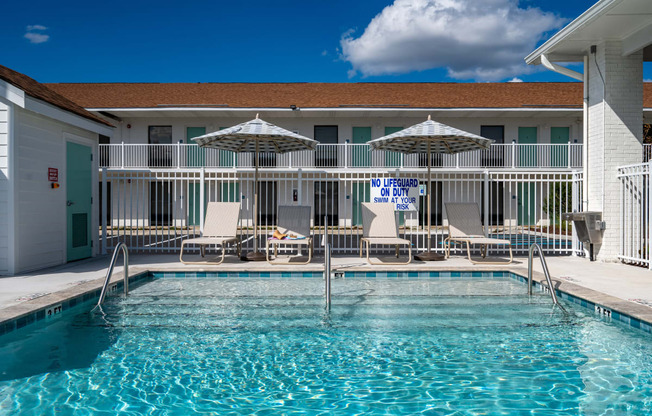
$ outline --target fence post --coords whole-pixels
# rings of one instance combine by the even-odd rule
[[[101,227],[101,236],[100,253],[101,255],[106,254],[107,250],[107,218],[108,212],[107,189],[107,168],[103,167],[101,170],[102,180],[102,187],[101,191],[102,199],[102,215],[100,219]]]
[[[289,161],[288,168],[292,168],[292,156],[293,152],[289,152]]]
[[[572,164],[571,161],[571,143],[569,140],[568,144],[567,157],[567,165],[568,169],[570,169]]]
[[[648,265],[648,269],[652,271],[652,224],[649,223],[652,219],[652,200],[651,196],[652,188],[652,161],[647,162],[648,166],[647,173],[647,194],[644,202],[647,204],[647,220],[645,224],[646,228],[644,234],[646,238],[646,246]],[[623,203],[621,199],[621,204]],[[621,229],[621,233],[623,232]]]
[[[205,185],[205,167],[202,167],[200,173],[200,202],[199,200],[200,206],[200,219],[199,217],[200,232],[203,236],[204,221],[205,213]]]
[[[344,168],[347,168],[348,166],[348,140],[345,140],[344,145]]]
[[[121,168],[124,169],[125,167],[125,152],[124,141],[122,141],[121,144]]]
[[[297,195],[298,203],[297,205],[301,206],[303,202],[302,195],[302,187],[303,181],[302,174],[302,170],[300,167],[297,172],[297,176],[298,188]]]
[[[460,166],[459,160],[460,158],[460,153],[457,153],[456,156],[456,168],[459,168]]]
[[[571,212],[577,211],[576,210],[579,195],[578,176],[576,172],[572,172],[571,208]],[[572,257],[577,257],[577,252],[579,248],[575,228],[571,220],[571,225]]]
[[[181,166],[181,141],[178,141],[177,146],[177,168],[179,169]]]
[[[488,170],[485,170],[484,175],[484,202],[483,200],[484,208],[484,221],[485,225],[484,229],[485,237],[487,237],[490,224],[489,201],[489,174]]]
[[[512,168],[516,168],[516,142],[514,139],[512,142]]]

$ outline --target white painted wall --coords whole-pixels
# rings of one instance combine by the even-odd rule
[[[602,245],[595,248],[597,258],[604,261],[616,261],[620,242],[620,184],[616,175],[618,166],[640,163],[642,151],[643,97],[643,55],[641,51],[622,57],[622,42],[609,41],[597,45],[597,53],[589,57],[589,122],[588,141],[589,145],[588,162],[585,168],[588,176],[588,211],[603,211],[603,219],[606,223]]]
[[[545,117],[531,116],[527,111],[521,114],[499,117],[461,117],[437,118],[436,121],[473,133],[480,134],[481,125],[505,125],[505,144],[518,139],[518,127],[537,127],[539,143],[550,143],[550,127],[569,127],[571,142],[582,143],[582,133],[581,112],[574,116],[557,117],[553,116]],[[214,117],[126,117],[119,123],[113,120],[108,120],[117,126],[110,143],[133,143],[146,144],[148,140],[148,126],[162,126],[171,125],[173,132],[173,143],[183,140],[187,144],[186,127],[205,127],[207,132],[215,131],[222,127],[229,127],[249,120],[254,116],[236,118]],[[340,144],[351,140],[353,127],[372,127],[372,139],[385,135],[385,127],[408,127],[426,120],[422,117],[321,117],[299,116],[290,118],[286,117],[261,116],[264,120],[313,139],[315,125],[337,125]]]
[[[9,148],[9,128],[10,116],[9,105],[0,100],[0,275],[8,274],[10,269],[9,260],[9,231],[10,227],[9,210],[9,203],[12,199],[10,195],[11,191],[9,181],[9,160],[8,156]]]
[[[97,134],[52,119],[23,109],[17,109],[15,113],[15,164],[16,242],[16,273],[62,264],[66,262],[67,233],[66,222],[66,141],[72,141],[91,146],[93,153],[93,203],[91,226],[93,231],[98,229],[98,201]],[[60,189],[52,189],[47,175],[49,167],[59,169]],[[94,243],[94,255],[99,247],[97,233],[92,232]]]

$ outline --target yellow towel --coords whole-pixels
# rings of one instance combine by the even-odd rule
[[[283,234],[277,229],[276,229],[273,234],[273,238],[278,239],[280,240],[285,238],[287,235],[288,234]]]

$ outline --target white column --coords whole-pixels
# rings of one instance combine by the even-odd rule
[[[588,58],[589,73],[588,146],[587,163],[585,167],[588,178],[587,201],[589,206],[584,209],[591,211],[601,211],[606,224],[602,244],[595,247],[596,259],[604,261],[616,261],[619,248],[619,228],[620,218],[619,182],[616,176],[617,166],[641,163],[642,148],[643,68],[643,55],[640,51],[628,56],[622,56],[622,42],[608,41],[597,45],[597,51]]]

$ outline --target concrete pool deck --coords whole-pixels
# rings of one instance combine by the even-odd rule
[[[584,258],[551,256],[547,258],[555,288],[564,292],[637,318],[648,323],[652,323],[652,270],[616,263],[590,262]],[[18,317],[45,306],[52,305],[72,297],[101,287],[110,259],[107,255],[57,267],[11,277],[0,278],[0,322]],[[222,265],[184,265],[180,263],[176,254],[130,255],[130,275],[146,271],[323,271],[323,258],[317,257],[308,265],[281,264],[272,266],[265,262],[242,262],[230,255]],[[362,271],[499,271],[507,270],[527,277],[527,258],[517,257],[512,265],[473,265],[463,256],[454,256],[444,262],[414,262],[408,265],[369,265],[365,260],[355,256],[335,256],[332,262],[333,270]],[[536,258],[534,281],[544,281],[540,262]],[[120,257],[111,282],[122,280],[122,266]]]

